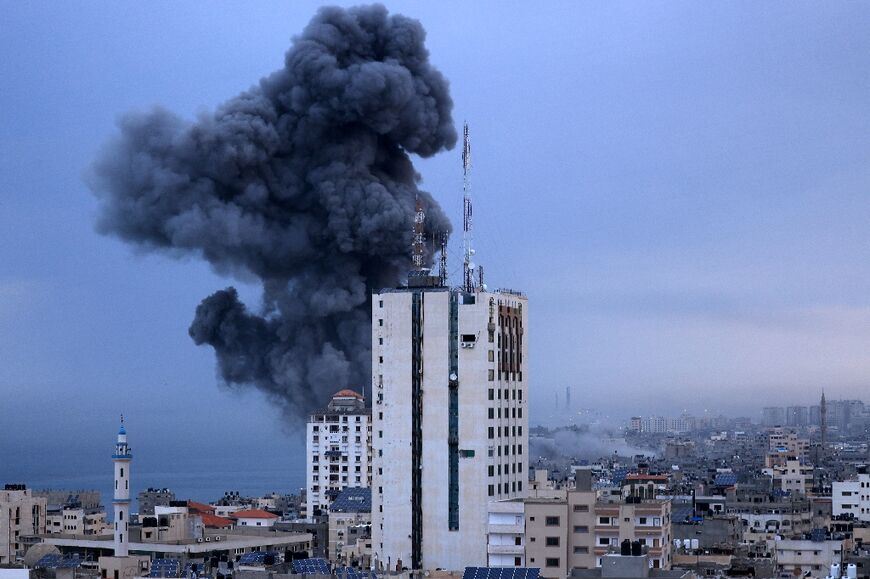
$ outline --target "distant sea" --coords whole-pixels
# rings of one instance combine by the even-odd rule
[[[134,512],[139,509],[135,501],[135,494],[149,487],[168,488],[174,492],[178,500],[191,499],[202,502],[216,501],[228,491],[237,491],[244,496],[260,496],[274,492],[283,494],[298,493],[305,483],[304,453],[301,448],[287,449],[281,454],[266,451],[232,452],[226,454],[200,453],[185,460],[165,461],[138,457],[135,448],[131,471],[131,482]],[[110,517],[113,488],[113,467],[109,451],[98,455],[74,456],[67,454],[48,456],[10,452],[0,452],[0,483],[23,483],[33,489],[62,489],[73,490],[92,489],[99,490]],[[152,456],[170,454],[153,452]],[[185,454],[176,450],[172,455]]]

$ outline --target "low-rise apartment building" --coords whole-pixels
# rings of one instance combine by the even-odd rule
[[[604,556],[619,549],[622,541],[639,542],[654,568],[667,569],[671,568],[671,500],[642,499],[635,496],[623,497],[618,493],[607,498],[599,498],[597,491],[592,490],[588,476],[577,475],[577,489],[546,489],[525,499],[490,503],[487,545],[488,565],[494,567],[540,567],[542,577],[549,579],[566,579],[573,569],[600,567]]]
[[[6,484],[0,492],[0,566],[14,563],[23,557],[25,548],[24,537],[33,536],[45,533],[46,517],[46,498],[33,496],[32,491],[22,484]]]

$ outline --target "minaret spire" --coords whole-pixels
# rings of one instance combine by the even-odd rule
[[[114,546],[115,556],[128,556],[129,532],[130,489],[129,484],[132,455],[128,443],[123,414],[121,414],[120,425],[114,452],[112,456],[114,467],[114,493],[113,497],[114,519]]]

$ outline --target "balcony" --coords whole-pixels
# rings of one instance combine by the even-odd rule
[[[522,524],[488,524],[488,532],[492,534],[524,534],[524,525]]]
[[[520,556],[524,555],[524,545],[495,545],[487,544],[487,553],[491,555],[509,555]]]

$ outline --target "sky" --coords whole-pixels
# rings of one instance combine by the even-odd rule
[[[723,413],[755,416],[764,404],[812,404],[824,388],[829,398],[863,397],[870,379],[870,39],[870,5],[852,2],[657,2],[456,3],[386,2],[389,9],[421,20],[433,62],[450,81],[455,121],[471,123],[476,249],[490,286],[522,289],[529,295],[531,422],[544,421],[569,385],[576,405],[621,418],[632,414]],[[300,431],[255,391],[219,386],[211,348],[195,346],[186,332],[200,299],[232,283],[249,304],[259,300],[259,287],[213,273],[201,260],[143,253],[95,231],[97,204],[84,179],[100,147],[116,134],[116,122],[124,113],[160,105],[186,118],[213,109],[282,65],[285,50],[319,7],[313,2],[91,2],[0,2],[0,362],[0,480],[39,466],[104,460],[121,411],[127,414],[133,447],[178,463],[216,451],[238,465],[264,451],[289,470],[302,461]],[[424,188],[435,195],[456,225],[461,220],[461,163],[458,149],[416,163]],[[457,281],[462,264],[454,257],[450,270]]]

